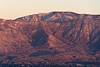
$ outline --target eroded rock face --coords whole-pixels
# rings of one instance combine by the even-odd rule
[[[50,62],[53,60],[54,64],[55,63],[59,60],[61,63],[69,61],[74,61],[78,59],[80,61],[99,61],[100,63],[100,60],[96,60],[99,59],[100,59],[100,22],[100,15],[96,15],[78,14],[70,12],[50,12],[52,13],[36,14],[27,16],[15,19],[16,20],[5,20],[1,19],[0,22],[0,59],[0,63],[27,63],[25,64],[31,63],[46,62]],[[42,58],[39,58],[40,57]]]

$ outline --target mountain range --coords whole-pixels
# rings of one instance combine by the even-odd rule
[[[23,64],[42,63],[63,63],[76,61],[85,62],[100,62],[100,15],[81,14],[79,14],[72,12],[51,12],[47,13],[43,13],[30,15],[18,18],[11,20],[0,19],[0,63],[9,63],[7,64],[14,63]]]

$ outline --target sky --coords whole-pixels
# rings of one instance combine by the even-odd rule
[[[19,17],[33,14],[40,13],[45,13],[55,11],[67,11],[65,12],[69,11],[78,13],[83,14],[99,14],[100,16],[100,0],[0,0],[0,18],[7,19],[13,19]]]

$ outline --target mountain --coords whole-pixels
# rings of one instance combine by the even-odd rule
[[[35,14],[18,18],[17,18],[13,20],[8,20],[0,19],[0,63],[16,63],[20,64],[25,63],[23,64],[40,63],[60,63],[80,61],[80,62],[84,61],[85,62],[100,62],[100,15],[99,15],[79,14],[71,12],[52,12],[48,13],[45,13]]]

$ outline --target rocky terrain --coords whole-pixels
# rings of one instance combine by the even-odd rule
[[[0,19],[0,63],[3,64],[7,63],[10,64],[14,63],[17,64],[27,64],[50,63],[58,63],[75,62],[100,62],[100,15],[99,15],[79,14],[71,12],[52,12],[48,13],[45,13],[35,14],[18,18],[13,20],[8,20]]]

